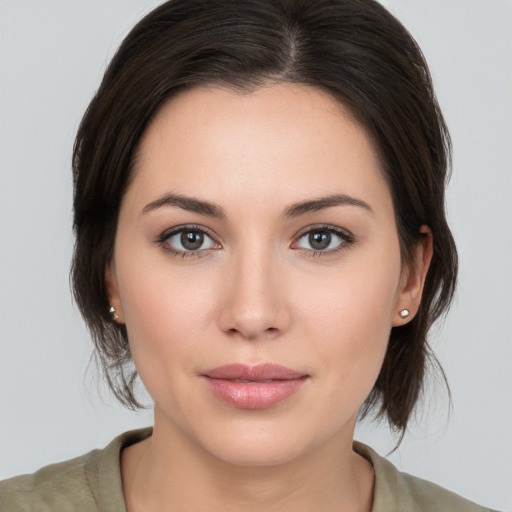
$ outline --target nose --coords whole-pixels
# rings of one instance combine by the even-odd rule
[[[226,277],[223,281],[223,296],[219,318],[220,328],[229,335],[236,336],[247,340],[272,339],[279,337],[290,326],[291,316],[283,274],[278,267],[275,256],[270,252],[261,251],[257,254],[253,251],[248,254],[241,254],[226,262]]]

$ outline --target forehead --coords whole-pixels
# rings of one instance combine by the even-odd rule
[[[132,184],[136,186],[138,196],[148,200],[157,193],[176,192],[190,195],[213,196],[218,199],[248,196],[256,202],[273,197],[285,202],[301,199],[298,194],[316,196],[337,193],[389,196],[370,138],[345,107],[325,92],[308,86],[289,84],[279,84],[260,88],[248,93],[242,93],[224,88],[196,88],[182,92],[165,103],[148,127],[141,140]]]

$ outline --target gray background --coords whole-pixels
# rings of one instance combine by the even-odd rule
[[[151,412],[133,413],[120,408],[98,382],[94,366],[87,370],[91,348],[88,336],[70,297],[67,274],[72,246],[70,154],[74,135],[81,116],[101,78],[102,70],[127,31],[157,0],[0,0],[0,478],[32,471],[45,464],[69,458],[104,445],[119,432],[152,423]],[[454,141],[454,173],[448,196],[450,217],[460,253],[462,267],[458,299],[446,322],[436,332],[432,343],[447,373],[453,395],[454,409],[449,416],[447,397],[442,385],[432,382],[422,410],[399,450],[389,457],[402,469],[437,482],[480,503],[503,510],[512,510],[512,165],[512,1],[500,0],[386,0],[385,4],[400,18],[418,40],[430,64],[436,87]],[[385,426],[360,425],[357,436],[386,454],[394,443]]]

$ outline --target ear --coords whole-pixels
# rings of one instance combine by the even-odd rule
[[[426,276],[432,258],[433,250],[433,237],[430,228],[424,224],[420,229],[421,236],[420,239],[414,248],[411,261],[403,267],[393,316],[392,325],[397,326],[403,325],[411,320],[416,314],[419,308]],[[409,312],[402,317],[400,313],[405,310]]]
[[[113,321],[121,324],[124,323],[120,295],[119,296],[115,267],[112,262],[106,266],[105,273],[105,284],[108,298],[110,306],[110,308],[114,308],[114,311],[111,310],[111,314]]]

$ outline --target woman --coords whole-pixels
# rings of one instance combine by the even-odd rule
[[[137,372],[155,403],[155,430],[127,434],[114,441],[106,450],[5,483],[2,496],[8,506],[46,504],[52,510],[80,507],[93,510],[275,510],[486,510],[425,482],[401,474],[368,448],[351,442],[358,412],[386,417],[393,428],[403,433],[421,391],[428,352],[425,333],[448,306],[454,289],[457,268],[455,247],[443,213],[449,138],[420,52],[403,27],[376,3],[352,1],[298,2],[204,2],[187,0],[165,3],[136,26],[120,48],[84,118],[77,137],[74,156],[76,245],[73,272],[74,293],[94,338],[106,378],[119,399],[129,407],[139,405],[132,389]]]

